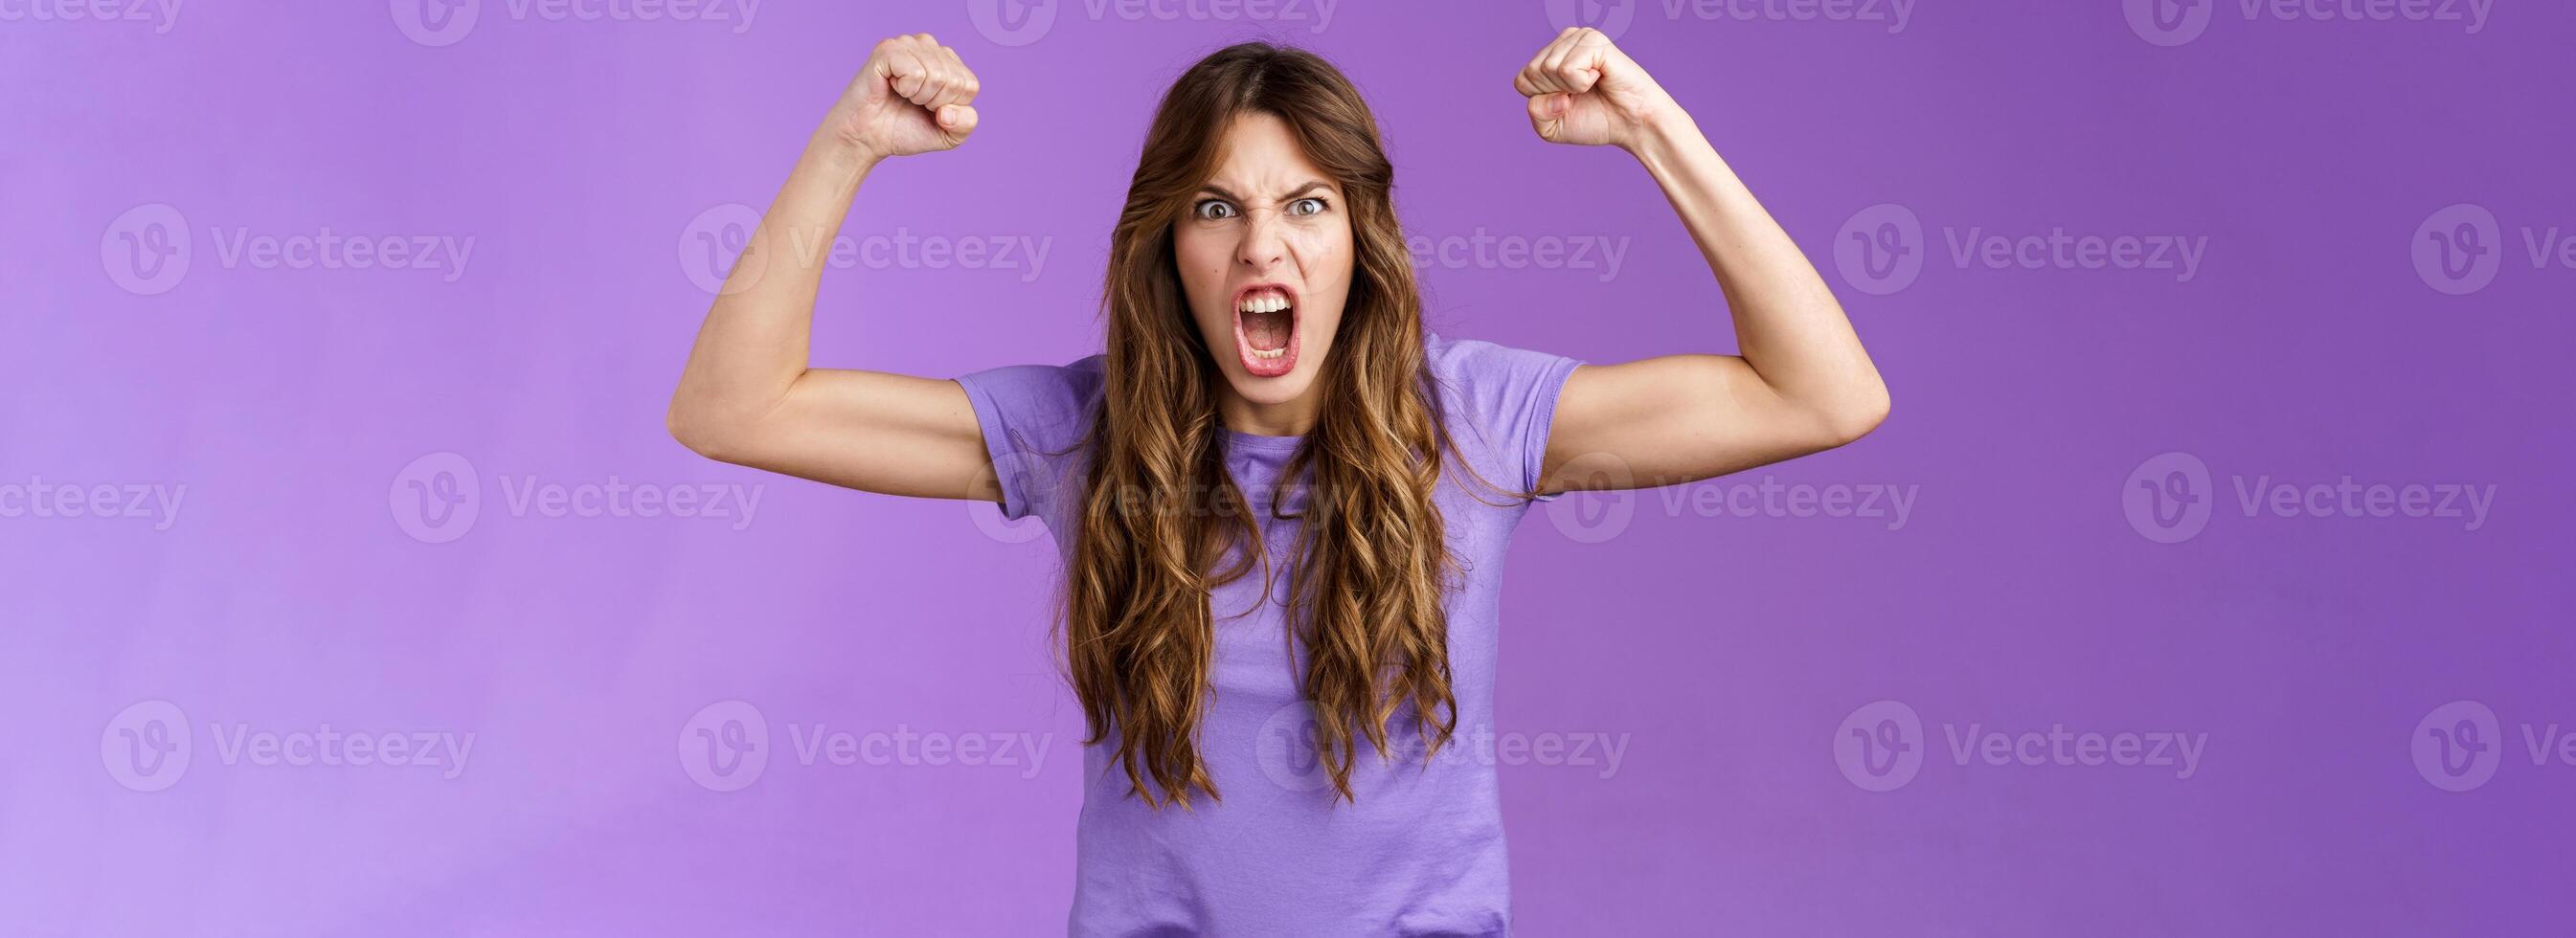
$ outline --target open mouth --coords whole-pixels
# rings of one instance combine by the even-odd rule
[[[1287,374],[1295,368],[1298,350],[1297,316],[1294,295],[1287,287],[1275,284],[1259,284],[1244,288],[1234,297],[1235,327],[1239,357],[1246,371],[1257,377],[1275,377]]]

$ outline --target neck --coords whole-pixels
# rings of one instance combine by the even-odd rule
[[[1258,403],[1245,398],[1220,374],[1215,377],[1215,400],[1221,423],[1229,430],[1261,436],[1302,436],[1310,432],[1315,424],[1318,407],[1319,388],[1312,383],[1297,399],[1278,403]]]

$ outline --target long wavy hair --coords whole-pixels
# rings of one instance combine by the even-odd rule
[[[1092,436],[1077,544],[1070,556],[1061,622],[1069,676],[1085,711],[1091,745],[1114,741],[1133,793],[1157,809],[1172,801],[1189,808],[1195,791],[1220,800],[1196,739],[1211,698],[1212,590],[1259,569],[1266,603],[1275,582],[1255,512],[1227,473],[1215,394],[1224,376],[1193,321],[1177,272],[1172,231],[1216,166],[1222,137],[1237,115],[1263,112],[1284,120],[1307,156],[1340,186],[1353,230],[1355,268],[1341,324],[1317,379],[1319,418],[1281,472],[1302,499],[1272,498],[1272,520],[1301,519],[1286,597],[1294,659],[1315,718],[1314,743],[1340,799],[1355,800],[1349,780],[1361,740],[1386,758],[1393,718],[1408,709],[1431,755],[1448,742],[1456,721],[1442,594],[1453,567],[1434,490],[1452,446],[1426,366],[1418,286],[1392,203],[1392,170],[1370,110],[1352,83],[1326,60],[1302,50],[1249,42],[1215,52],[1183,73],[1160,102],[1111,241],[1105,284],[1106,384]]]

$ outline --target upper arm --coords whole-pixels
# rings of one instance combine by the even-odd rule
[[[957,381],[873,371],[809,369],[765,413],[724,416],[720,425],[678,434],[695,450],[719,460],[860,490],[904,496],[1001,500],[969,395]]]
[[[1562,390],[1546,452],[1543,492],[1654,487],[1695,481],[1797,457],[1848,442],[1826,414],[1783,398],[1740,357],[1692,354],[1656,357],[1614,365],[1586,365],[1575,369]]]

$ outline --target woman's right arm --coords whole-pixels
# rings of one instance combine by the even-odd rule
[[[953,51],[920,33],[881,41],[810,141],[732,270],[699,333],[668,412],[669,430],[678,441],[708,458],[873,492],[912,496],[997,500],[1001,497],[969,398],[955,381],[879,372],[809,368],[811,320],[825,258],[862,181],[885,158],[954,148],[975,129],[977,82]]]

